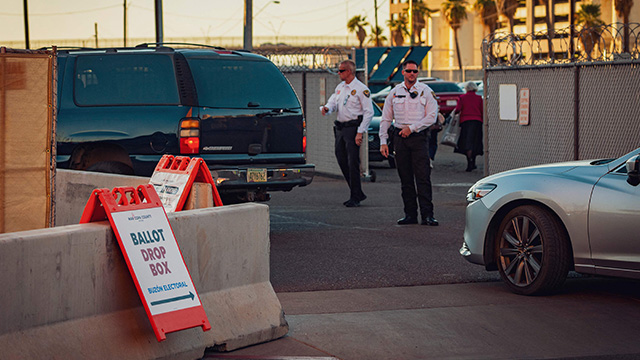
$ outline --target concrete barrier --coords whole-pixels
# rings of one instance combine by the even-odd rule
[[[112,189],[116,187],[122,187],[129,186],[136,187],[142,184],[148,184],[150,179],[147,177],[127,176],[101,173],[59,169],[56,171],[55,186],[55,226],[78,224],[85,206],[93,190],[99,188],[103,188]]]
[[[282,337],[287,333],[288,327],[281,306],[269,281],[269,206],[252,203],[170,213],[169,218],[184,258],[212,327],[208,332],[195,328],[167,334],[167,340],[158,344],[112,231],[108,222],[66,226],[12,233],[0,234],[0,305],[0,346],[2,359],[67,359],[71,358],[138,359],[196,359],[202,357],[206,348],[214,347],[220,350],[231,350]],[[76,213],[72,206],[61,201],[56,208]],[[69,195],[58,188],[61,200]],[[78,203],[86,203],[86,198],[73,199]]]

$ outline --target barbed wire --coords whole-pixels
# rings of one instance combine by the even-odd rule
[[[621,23],[613,23],[604,25],[589,27],[574,27],[573,48],[571,46],[571,27],[550,32],[544,31],[531,34],[518,34],[499,32],[493,33],[484,39],[482,45],[483,64],[484,68],[498,67],[512,67],[551,64],[564,64],[590,62],[602,62],[622,60],[640,60],[640,24],[636,23],[625,24]],[[628,52],[624,48],[625,34],[628,34]]]
[[[352,51],[351,48],[343,47],[300,47],[278,46],[262,46],[253,49],[253,52],[269,58],[282,72],[305,71],[325,71],[336,74],[339,63],[344,60],[348,59]]]

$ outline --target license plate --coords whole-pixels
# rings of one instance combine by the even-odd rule
[[[247,182],[266,182],[267,180],[267,170],[263,168],[261,169],[253,169],[249,168],[248,170],[247,168]]]
[[[447,106],[456,106],[457,104],[457,100],[453,99],[455,100],[447,100],[446,103]]]

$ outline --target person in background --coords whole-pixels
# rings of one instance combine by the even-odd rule
[[[475,161],[476,156],[483,155],[483,136],[482,132],[483,122],[483,101],[482,97],[476,94],[478,87],[474,82],[466,82],[465,87],[466,93],[462,95],[454,111],[460,114],[460,121],[461,133],[454,151],[465,155],[467,159],[467,167],[465,171],[469,172],[477,168]]]
[[[363,134],[368,128],[374,113],[369,89],[355,77],[356,73],[356,67],[354,61],[346,60],[339,64],[339,76],[342,81],[336,88],[326,105],[320,107],[323,116],[337,111],[337,119],[334,123],[335,153],[341,171],[350,189],[350,198],[342,204],[348,207],[360,207],[360,202],[366,199],[366,195],[362,192],[360,168],[359,148],[363,141]]]
[[[419,205],[422,225],[437,226],[438,222],[434,217],[434,207],[432,201],[432,190],[430,177],[429,138],[429,127],[437,121],[438,105],[435,94],[427,84],[417,82],[418,68],[416,61],[408,60],[402,64],[404,78],[404,82],[393,88],[385,100],[379,131],[381,154],[385,157],[389,156],[388,139],[388,129],[392,126],[392,122],[395,118],[393,137],[396,166],[401,182],[401,190],[405,216],[396,222],[401,225],[410,224],[416,224],[418,219],[417,214]]]

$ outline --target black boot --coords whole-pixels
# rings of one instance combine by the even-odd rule
[[[468,172],[470,172],[478,167],[476,165],[475,162],[475,157],[469,158],[468,156],[467,161],[467,167],[465,171]]]

